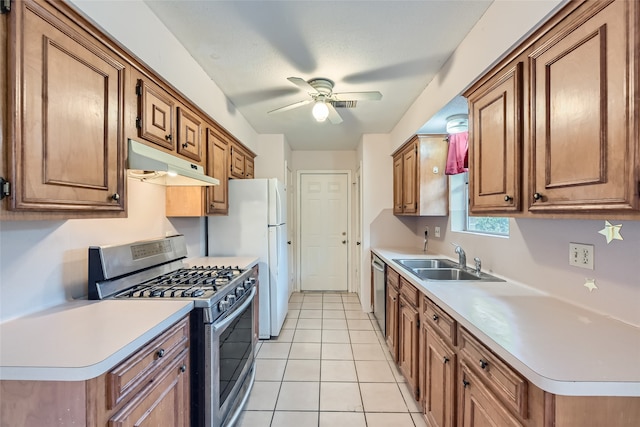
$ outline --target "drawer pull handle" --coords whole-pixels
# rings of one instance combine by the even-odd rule
[[[432,318],[434,322],[438,322],[439,318],[440,317],[436,314],[434,314]]]
[[[165,350],[163,349],[159,349],[161,350],[158,350],[156,354],[157,354],[158,358],[162,358],[165,354]]]
[[[509,202],[513,200],[513,197],[509,196],[510,195],[505,195],[504,197],[504,201],[507,202]]]
[[[186,364],[183,364],[180,368],[180,372],[182,372],[182,373],[186,372],[187,368]]]
[[[482,359],[480,359],[480,366],[482,369],[486,369],[487,365],[488,367],[488,362]]]
[[[462,382],[464,388],[467,388],[470,384],[469,382],[463,379]]]
[[[444,364],[448,363],[450,359],[449,358],[445,356],[444,358],[443,356],[443,364]]]

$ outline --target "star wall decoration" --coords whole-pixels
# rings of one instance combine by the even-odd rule
[[[587,278],[585,280],[584,286],[589,289],[590,293],[591,292],[595,289],[598,289],[597,285],[595,283],[595,279],[591,279]]]
[[[617,225],[613,225],[608,221],[605,220],[605,228],[597,232],[604,235],[606,239],[608,244],[613,240],[624,240],[620,233],[620,231],[622,224]]]

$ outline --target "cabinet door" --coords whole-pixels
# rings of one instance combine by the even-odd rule
[[[634,168],[638,167],[638,147],[633,125],[634,120],[634,86],[632,82],[634,58],[638,55],[637,37],[631,30],[638,3],[633,1],[617,1],[604,6],[605,2],[595,3],[588,12],[583,12],[576,21],[555,30],[539,43],[536,50],[531,54],[532,112],[535,116],[531,149],[533,161],[530,192],[527,196],[529,209],[533,212],[625,210],[638,209],[637,183],[634,179]]]
[[[253,179],[254,177],[254,161],[251,157],[247,156],[245,156],[245,178],[248,179]]]
[[[486,427],[521,427],[524,425],[505,408],[502,404],[471,371],[464,363],[460,363],[461,382],[460,387],[461,391],[460,396],[460,414],[461,420],[459,424],[464,427],[475,427],[479,426]]]
[[[394,203],[393,214],[401,214],[403,211],[403,155],[398,155],[394,158],[393,169],[393,195]]]
[[[398,362],[398,323],[399,315],[398,311],[399,305],[399,294],[397,289],[387,283],[386,314],[386,339],[388,347],[395,362]]]
[[[125,68],[123,61],[81,28],[33,2],[16,2],[14,10],[9,15],[9,40],[15,49],[9,49],[15,55],[9,68],[10,107],[11,123],[8,141],[14,144],[9,150],[14,193],[10,201],[12,210],[39,211],[116,212],[124,210],[124,165],[122,124]]]
[[[178,129],[177,152],[182,155],[198,162],[202,162],[202,122],[199,117],[184,107],[177,107],[177,123]]]
[[[189,353],[186,349],[182,356],[175,359],[159,377],[148,388],[144,389],[119,411],[109,419],[108,427],[159,426],[166,426],[185,427],[189,426],[189,370],[188,366]]]
[[[423,357],[425,369],[423,382],[424,412],[430,426],[437,427],[453,427],[455,423],[455,378],[456,352],[451,348],[434,332],[427,328],[426,321],[423,325],[423,337],[425,337]]]
[[[402,297],[400,297],[399,312],[400,316],[398,326],[398,365],[415,397],[418,395],[418,367],[419,321],[419,315],[418,310],[409,303]]]
[[[139,80],[137,89],[140,97],[140,109],[139,136],[144,139],[170,150],[175,151],[174,130],[174,116],[175,104],[173,99],[165,92],[160,88],[149,82]]]
[[[494,212],[511,212],[520,210],[521,163],[522,131],[522,62],[518,62],[513,65],[490,80],[469,97],[470,117],[469,161],[470,165],[469,181],[470,213]]]
[[[229,146],[227,141],[211,129],[207,130],[207,173],[220,181],[218,186],[207,187],[208,194],[207,213],[212,214],[228,214],[228,175],[229,153]]]
[[[418,164],[417,153],[417,148],[416,144],[411,144],[409,148],[403,155],[403,182],[402,186],[403,202],[403,213],[408,214],[413,214],[417,213],[417,168]]]
[[[230,149],[231,151],[230,155],[231,159],[231,166],[230,168],[231,176],[242,179],[245,177],[245,156],[243,152],[239,150],[235,145],[231,145]]]

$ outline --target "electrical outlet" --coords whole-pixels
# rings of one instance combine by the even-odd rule
[[[569,260],[570,265],[582,268],[593,270],[594,268],[594,247],[593,245],[574,243],[570,243]]]
[[[434,229],[434,233],[436,238],[440,238],[441,236],[441,230],[439,226],[435,226]]]

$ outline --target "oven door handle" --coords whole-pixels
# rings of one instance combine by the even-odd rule
[[[235,308],[233,314],[230,316],[225,318],[221,321],[217,323],[212,324],[212,329],[214,333],[217,333],[225,328],[238,317],[240,316],[249,304],[251,304],[255,296],[256,291],[256,287],[253,287],[249,296],[246,301],[243,302],[242,305],[237,308]]]

